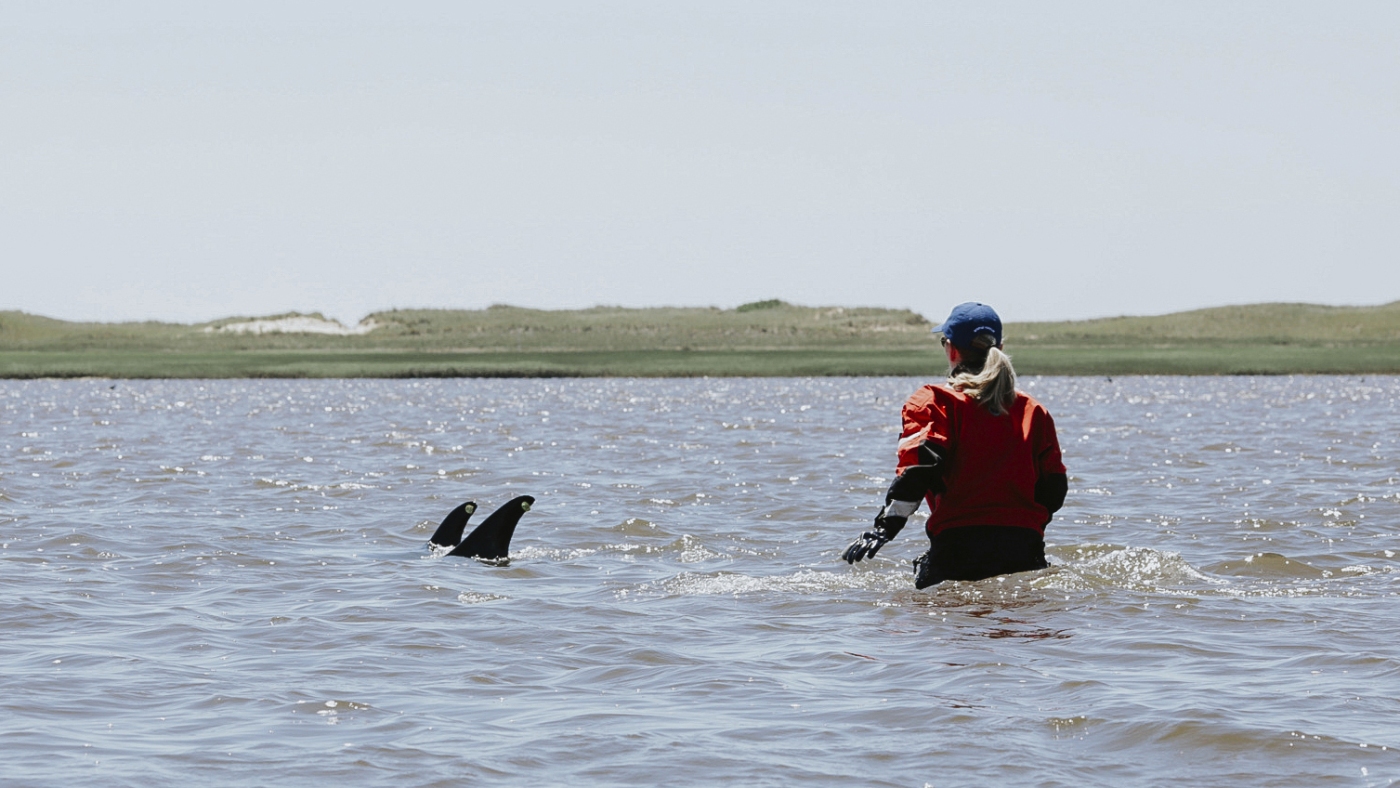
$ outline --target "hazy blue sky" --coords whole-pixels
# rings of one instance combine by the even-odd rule
[[[350,322],[373,310],[396,307],[732,305],[775,296],[799,303],[909,307],[935,318],[963,299],[990,301],[1009,319],[1075,318],[1263,301],[1375,304],[1400,298],[1400,2],[738,2],[28,3],[5,0],[0,14],[0,306],[65,318],[202,320],[231,315],[318,310]]]

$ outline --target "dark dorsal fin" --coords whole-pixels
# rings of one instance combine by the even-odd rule
[[[478,506],[472,501],[467,501],[452,510],[443,520],[429,541],[432,546],[451,548],[456,546],[460,542],[468,521]]]
[[[495,560],[507,558],[511,539],[517,524],[525,512],[529,511],[536,498],[527,495],[513,499],[494,512],[462,541],[449,555]]]

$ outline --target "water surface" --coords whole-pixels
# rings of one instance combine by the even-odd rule
[[[922,382],[911,379],[0,382],[0,709],[0,767],[6,785],[269,785],[329,777],[350,785],[938,785],[1392,785],[1400,776],[1400,628],[1395,532],[1400,516],[1400,378],[1188,378],[1025,378],[1057,419],[1071,480],[1067,505],[1049,529],[1050,570],[914,591],[907,563],[927,545],[916,524],[869,562],[850,568],[837,557],[876,512],[891,474],[899,403]],[[508,568],[428,555],[423,544],[445,512],[470,497],[486,510],[526,492],[539,498],[517,532]]]

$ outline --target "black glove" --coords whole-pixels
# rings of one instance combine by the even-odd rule
[[[874,557],[881,547],[898,534],[906,524],[908,515],[897,513],[907,510],[910,515],[917,506],[917,501],[912,504],[888,500],[876,517],[873,529],[864,533],[851,544],[842,555],[843,559],[852,564],[868,557]]]
[[[848,546],[842,557],[846,562],[852,564],[865,558],[874,556],[903,526],[903,521],[891,528],[891,523],[881,517],[877,517],[875,527],[871,530],[865,532]]]

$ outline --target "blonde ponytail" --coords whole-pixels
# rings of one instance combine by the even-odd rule
[[[995,340],[987,334],[979,334],[972,340],[972,346],[965,351],[959,348],[961,362],[949,372],[948,382],[951,387],[970,396],[994,415],[1004,415],[1016,398],[1016,375],[1009,356],[994,344]]]

